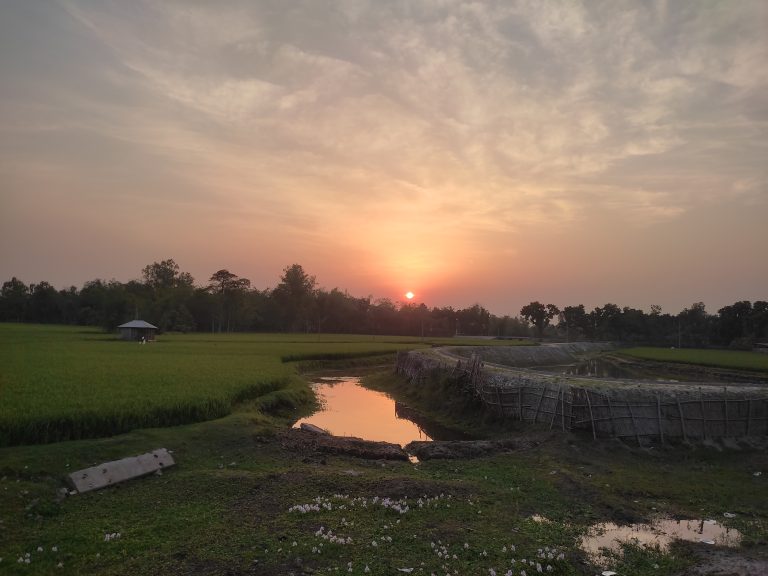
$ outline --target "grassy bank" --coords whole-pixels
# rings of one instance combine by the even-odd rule
[[[618,353],[635,358],[664,362],[673,362],[733,369],[750,370],[762,372],[768,372],[768,354],[744,351],[700,349],[675,349],[648,347],[634,347],[636,348],[620,349]]]

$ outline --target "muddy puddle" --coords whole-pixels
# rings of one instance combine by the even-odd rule
[[[313,380],[311,384],[321,403],[321,409],[310,416],[296,422],[293,427],[296,428],[305,422],[321,427],[336,436],[351,436],[367,440],[391,442],[403,446],[413,441],[450,440],[460,440],[464,437],[433,422],[415,410],[396,401],[387,394],[365,388],[361,384],[361,378],[357,376],[322,376]]]
[[[611,522],[606,522],[593,525],[581,539],[580,547],[595,565],[605,567],[609,561],[604,554],[604,549],[619,551],[622,543],[633,542],[643,546],[658,547],[662,550],[667,550],[673,541],[680,540],[699,543],[709,546],[738,547],[742,537],[740,531],[725,526],[713,519],[682,520],[660,517],[650,523],[625,525],[621,526]],[[529,518],[536,523],[547,523],[552,521],[542,515],[533,515]]]
[[[742,537],[738,530],[728,528],[714,520],[679,520],[660,518],[650,524],[639,524],[620,526],[613,523],[603,523],[593,526],[581,542],[581,547],[597,565],[604,565],[606,560],[601,550],[605,548],[618,551],[622,542],[634,542],[646,546],[656,546],[665,551],[674,540],[681,540],[715,546],[738,547]]]

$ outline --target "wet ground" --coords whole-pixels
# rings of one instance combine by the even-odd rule
[[[738,530],[726,527],[714,519],[678,520],[667,518],[658,518],[649,523],[640,523],[621,526],[611,522],[605,522],[594,525],[581,540],[581,547],[597,565],[606,565],[603,549],[619,550],[620,543],[634,541],[645,546],[657,546],[662,550],[667,550],[674,540],[701,543],[711,546],[738,547],[741,540],[741,534]]]

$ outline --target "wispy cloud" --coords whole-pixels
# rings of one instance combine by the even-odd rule
[[[353,230],[371,257],[384,257],[386,241],[406,249],[405,237],[424,245],[418,261],[476,254],[477,245],[492,253],[519,254],[485,242],[548,230],[562,234],[592,224],[597,213],[642,229],[680,219],[702,207],[743,201],[764,211],[767,199],[765,157],[768,126],[768,46],[764,39],[768,9],[763,2],[715,3],[681,2],[466,2],[457,0],[411,3],[369,1],[324,3],[271,1],[89,3],[63,0],[46,9],[19,2],[5,6],[0,67],[17,88],[0,88],[0,140],[3,174],[55,170],[76,196],[107,187],[115,198],[140,198],[164,211],[174,202],[225,219],[248,236],[255,220],[264,237],[280,235],[333,245],[343,243],[338,230]],[[11,32],[27,20],[37,27],[39,38]],[[29,193],[21,184],[12,194]]]

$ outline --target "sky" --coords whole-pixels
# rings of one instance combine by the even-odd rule
[[[515,315],[531,300],[592,308],[609,302],[648,310],[655,303],[671,314],[702,300],[710,312],[739,300],[768,300],[768,3],[763,1],[576,1],[342,0],[144,1],[6,0],[0,3],[0,282],[15,276],[26,282],[47,281],[60,288],[98,278],[138,279],[145,265],[171,257],[201,285],[223,267],[264,289],[276,286],[284,268],[297,262],[324,287],[401,302],[409,289],[426,305],[463,307],[479,303],[498,315]]]

